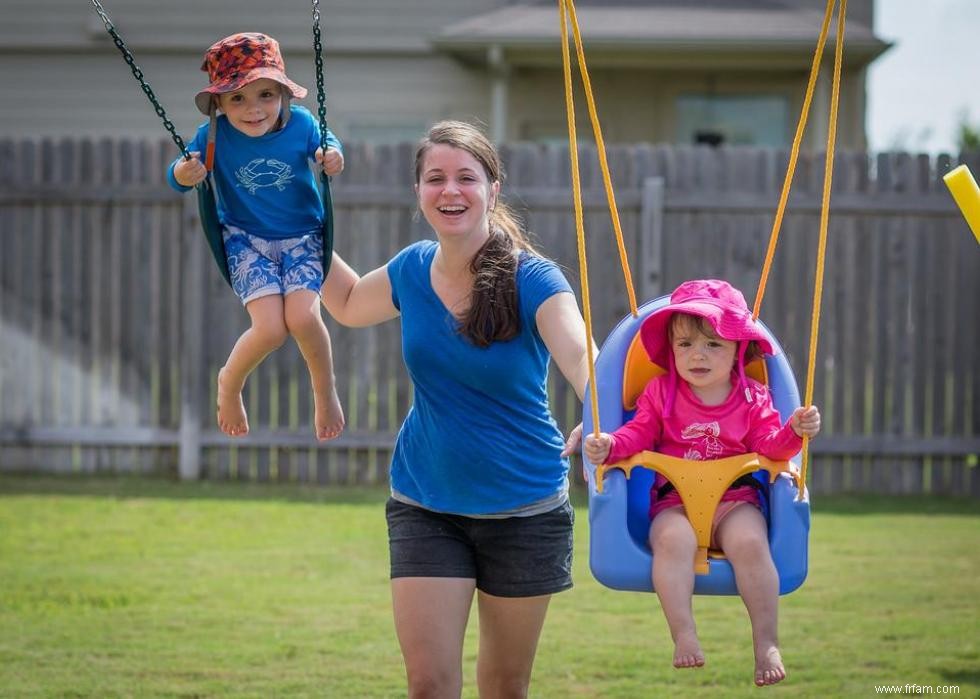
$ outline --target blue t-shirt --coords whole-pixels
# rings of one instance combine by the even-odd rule
[[[477,515],[506,512],[555,495],[565,489],[569,461],[559,455],[565,442],[550,412],[547,391],[549,353],[537,330],[535,314],[540,304],[556,293],[571,292],[570,285],[553,261],[522,253],[516,275],[521,328],[518,337],[482,349],[458,332],[459,324],[437,296],[431,284],[430,268],[439,245],[426,239],[404,249],[387,264],[393,303],[401,312],[402,355],[414,385],[414,403],[398,434],[391,466],[391,488],[427,508],[456,514]]]
[[[268,239],[281,239],[301,236],[322,228],[323,207],[310,162],[320,144],[319,128],[311,113],[302,106],[290,105],[290,117],[284,128],[258,137],[248,136],[232,126],[225,115],[218,116],[215,143],[215,160],[213,174],[216,188],[219,219],[223,225],[237,227],[253,235]],[[200,151],[202,160],[206,153],[208,121],[199,127],[187,150]],[[168,179],[172,187],[182,192],[190,190],[176,182],[172,171],[179,158],[168,168]],[[339,140],[328,130],[327,145],[340,149]]]

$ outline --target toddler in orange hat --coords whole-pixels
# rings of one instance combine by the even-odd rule
[[[168,169],[168,180],[177,191],[187,191],[203,181],[212,167],[225,252],[232,285],[251,318],[251,326],[240,336],[218,375],[217,422],[223,433],[242,437],[250,431],[242,394],[246,379],[266,355],[293,336],[309,368],[314,398],[314,432],[317,440],[335,439],[343,430],[345,419],[335,386],[330,338],[320,313],[319,293],[324,280],[323,207],[311,163],[331,176],[343,171],[344,159],[340,142],[328,129],[323,150],[319,126],[308,109],[290,102],[305,97],[308,91],[287,77],[278,41],[262,33],[238,33],[220,40],[207,49],[202,67],[211,82],[195,96],[195,104],[210,119],[200,126],[188,148],[192,158],[177,158]],[[200,161],[202,151],[213,155],[213,164]]]

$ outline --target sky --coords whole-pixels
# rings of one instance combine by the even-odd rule
[[[897,149],[934,153],[955,153],[957,125],[964,110],[969,114],[968,120],[975,128],[980,127],[980,0],[875,0],[875,34],[895,44],[869,67],[867,128],[870,149],[875,151]]]

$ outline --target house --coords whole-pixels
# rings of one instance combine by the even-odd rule
[[[449,117],[483,121],[495,140],[562,140],[567,138],[557,3],[553,0],[325,0],[320,5],[329,124],[343,140],[390,141],[416,139],[432,121]],[[606,142],[693,142],[777,145],[789,144],[799,112],[826,0],[577,0],[576,7]],[[91,4],[74,0],[7,0],[0,35],[4,66],[0,86],[7,98],[0,109],[0,137],[165,136],[163,127]],[[304,103],[316,110],[310,4],[220,0],[105,0],[105,9],[179,133],[189,135],[202,120],[191,100],[207,79],[198,69],[205,49],[214,41],[236,31],[265,31],[281,41],[290,77],[312,90]],[[850,0],[846,34],[838,142],[844,148],[865,148],[865,87],[867,66],[889,46],[873,33],[873,0]],[[806,145],[818,148],[826,133],[830,59],[818,87]],[[585,100],[578,90],[577,117],[582,139],[590,136]]]

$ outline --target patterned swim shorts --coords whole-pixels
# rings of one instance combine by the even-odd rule
[[[244,305],[255,299],[271,295],[286,295],[299,289],[309,289],[319,294],[323,281],[322,256],[322,239],[319,229],[303,236],[285,239],[267,239],[258,237],[232,226],[226,226],[223,233],[224,245],[233,288]]]

